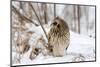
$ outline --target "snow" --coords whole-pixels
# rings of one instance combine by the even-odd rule
[[[31,49],[22,56],[21,57],[20,63],[18,64],[17,64],[16,63],[12,65],[20,65],[33,64],[39,64],[54,63],[68,62],[72,62],[87,61],[91,61],[95,60],[95,39],[93,38],[91,38],[87,36],[81,34],[75,33],[71,31],[70,32],[70,44],[66,52],[66,55],[62,57],[55,57],[48,55],[45,56],[41,53],[38,55],[37,56],[35,59],[31,60],[29,58],[30,53],[32,49]],[[36,27],[32,26],[33,27],[35,28],[30,28],[31,30],[36,32],[38,34],[34,34],[32,37],[33,40],[30,39],[30,44],[31,42],[35,43],[36,41],[40,36],[38,35],[43,35],[44,34],[43,31],[40,26]],[[44,26],[45,28],[47,27],[45,26]],[[45,37],[44,35],[43,37]]]
[[[76,33],[71,30],[70,30],[70,44],[67,50],[66,51],[66,55],[62,57],[53,57],[52,55],[48,55],[48,54],[44,56],[43,54],[44,53],[46,53],[46,50],[42,51],[44,52],[42,53],[38,53],[40,54],[36,56],[34,60],[29,59],[30,54],[32,50],[32,46],[35,46],[39,48],[44,48],[44,44],[43,46],[42,42],[38,42],[39,38],[43,38],[47,44],[47,39],[42,28],[40,27],[42,26],[36,26],[33,24],[25,21],[26,25],[25,23],[25,29],[28,30],[24,32],[26,32],[30,31],[34,32],[31,37],[29,41],[29,44],[31,48],[26,53],[22,55],[21,56],[20,62],[17,60],[15,60],[19,58],[18,52],[17,54],[15,47],[16,49],[15,45],[16,45],[15,39],[16,41],[17,40],[18,32],[13,33],[14,37],[13,38],[14,40],[12,40],[12,59],[13,65],[22,65],[33,64],[37,64],[54,63],[67,62],[71,62],[88,61],[94,61],[95,59],[95,7],[88,7],[89,13],[88,21],[89,25],[88,32],[87,29],[87,22],[84,10],[84,8],[87,8],[87,6],[84,6],[80,8],[83,9],[81,13],[83,14],[81,18],[80,16],[80,26],[81,24],[80,30],[81,34]],[[75,28],[75,21],[78,22],[76,21],[78,20],[74,20],[73,15],[74,14],[73,11],[73,5],[67,5],[67,8],[66,5],[56,5],[57,16],[59,16],[67,21],[69,25],[70,29],[71,29],[71,27]],[[46,24],[43,26],[45,29],[47,33],[49,29],[48,29],[52,19],[49,18],[53,18],[52,12],[53,14],[53,9],[54,5],[53,4],[49,4],[47,5],[52,7],[51,8],[51,9],[48,7],[48,12],[49,20],[47,26]],[[26,15],[29,9],[28,6],[28,2],[24,8],[25,12],[23,12],[20,8],[20,2],[12,2],[12,5],[16,7],[22,15],[28,16]],[[12,13],[12,19],[13,25],[14,27],[18,27],[20,25],[19,23],[18,16],[14,13]],[[35,18],[30,19],[35,22],[37,24],[39,24]],[[34,4],[36,3],[32,4],[36,7],[38,7]],[[76,23],[76,27],[78,27],[77,25]],[[24,33],[22,32],[21,32],[22,34]],[[88,36],[91,35],[91,37]],[[24,39],[24,34],[23,37]],[[71,24],[72,22],[72,26]],[[38,14],[38,11],[37,12]]]

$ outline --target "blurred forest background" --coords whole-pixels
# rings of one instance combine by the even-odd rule
[[[42,25],[47,24],[49,24],[52,19],[53,21],[54,17],[58,16],[62,18],[68,23],[70,30],[71,30],[80,34],[84,34],[89,36],[91,37],[95,37],[95,8],[94,6],[74,5],[61,4],[45,3],[40,3],[24,2],[12,2],[12,27],[15,27],[13,28],[14,30],[17,26],[21,26],[24,27],[21,29],[25,30],[24,28],[26,28],[25,25],[26,23],[35,24],[33,25],[38,26],[40,25],[39,21],[40,23],[41,21]]]

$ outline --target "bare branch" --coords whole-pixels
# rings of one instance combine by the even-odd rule
[[[12,8],[14,12],[18,14],[18,15],[21,19],[29,21],[31,23],[35,24],[36,26],[40,26],[33,21],[28,18],[20,13],[17,9],[18,8],[15,8],[12,4]]]
[[[48,41],[48,39],[45,29],[43,27],[42,23],[39,18],[34,8],[31,3],[29,3],[36,16],[44,32],[47,39]]]
[[[43,21],[42,20],[41,9],[39,6],[39,3],[37,3],[37,7],[39,11],[39,17],[41,21],[42,23]]]

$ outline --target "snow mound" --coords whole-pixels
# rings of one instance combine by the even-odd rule
[[[95,59],[95,39],[93,38],[91,38],[87,36],[72,32],[71,30],[70,33],[70,44],[67,50],[66,51],[66,55],[62,57],[55,57],[48,55],[44,56],[41,52],[35,59],[31,60],[27,57],[22,57],[20,61],[20,64],[16,64],[18,65],[22,64],[20,65],[33,64],[39,64],[54,63],[68,62],[72,62],[87,61],[94,61]],[[36,36],[40,37],[37,35],[43,35],[44,39],[45,37],[45,36],[43,32],[43,31],[40,26],[38,27],[31,26],[34,27],[29,29],[33,31],[34,31],[38,34],[35,34],[32,38],[34,39],[29,41],[31,42],[35,42],[34,38],[38,37]],[[27,52],[29,53],[24,54],[27,56],[28,55],[29,56],[30,55],[30,51]],[[16,65],[15,63],[14,65]]]

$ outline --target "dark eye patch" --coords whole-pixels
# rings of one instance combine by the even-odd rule
[[[57,25],[57,24],[56,20],[54,23],[53,21],[53,25]]]
[[[60,28],[60,25],[58,23],[57,27]]]

